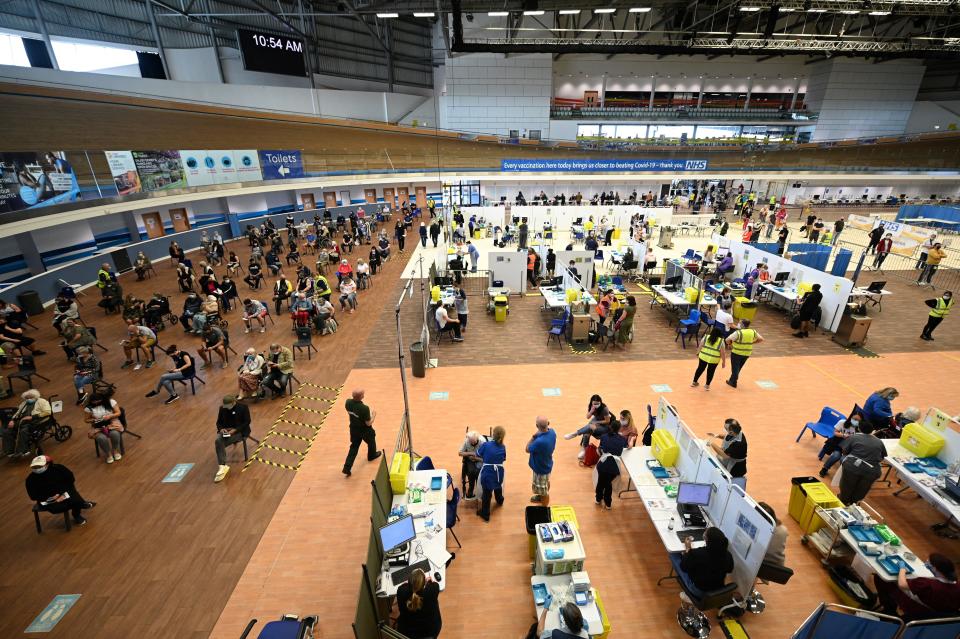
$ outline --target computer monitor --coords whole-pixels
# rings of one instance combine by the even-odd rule
[[[887,282],[885,281],[875,281],[871,282],[867,288],[868,291],[874,293],[880,293],[884,288]]]
[[[413,516],[407,515],[382,526],[379,530],[379,538],[382,550],[386,553],[414,539],[416,535]]]
[[[790,275],[790,272],[779,272],[774,276],[774,281],[781,284],[787,281]]]
[[[712,495],[712,484],[679,482],[677,497],[678,504],[685,504],[701,506],[708,506]]]
[[[670,289],[675,289],[681,283],[683,275],[679,276],[676,276],[668,278],[665,283],[665,288]]]

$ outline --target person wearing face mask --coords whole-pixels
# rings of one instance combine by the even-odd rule
[[[845,420],[837,423],[834,430],[834,435],[826,440],[818,455],[818,460],[822,460],[825,456],[828,458],[819,472],[819,477],[826,477],[831,467],[842,459],[841,445],[848,438],[858,432],[862,419],[862,414],[856,411]]]
[[[238,381],[239,393],[236,399],[241,400],[246,396],[254,397],[258,393],[260,385],[262,370],[266,361],[253,347],[246,349],[243,362],[238,369]]]
[[[864,403],[863,410],[863,414],[865,421],[871,423],[875,429],[879,429],[884,428],[890,425],[895,425],[893,412],[891,402],[899,396],[897,389],[892,387],[885,387],[871,394]]]
[[[52,410],[49,402],[41,397],[39,392],[35,389],[30,389],[21,394],[22,401],[8,422],[2,430],[3,453],[10,458],[28,456],[31,442],[31,432],[41,428],[50,418]]]
[[[925,303],[931,310],[929,314],[927,322],[922,331],[921,338],[927,341],[934,341],[932,334],[936,328],[950,312],[954,303],[952,299],[952,291],[945,291],[940,298],[926,300]]]
[[[186,333],[192,331],[192,321],[194,316],[201,312],[202,301],[196,293],[191,291],[184,301],[181,314],[179,320]]]
[[[76,525],[83,525],[87,522],[81,510],[93,508],[97,502],[88,501],[81,497],[76,488],[74,475],[69,469],[62,465],[52,463],[52,457],[40,455],[31,460],[31,472],[25,482],[26,490],[31,500],[37,502],[40,510],[53,513],[62,513],[70,510]]]
[[[840,489],[839,496],[840,501],[849,506],[865,498],[873,484],[881,475],[881,463],[887,454],[884,443],[873,434],[875,428],[871,422],[865,422],[860,424],[861,432],[846,438],[839,448],[844,457],[839,484]]]
[[[884,613],[899,616],[906,621],[935,618],[955,617],[960,611],[960,584],[958,584],[956,566],[950,558],[940,553],[932,553],[925,565],[933,573],[933,577],[917,577],[908,579],[906,569],[900,568],[896,582],[887,582],[874,575],[874,584],[878,594],[879,601]]]
[[[733,482],[745,490],[747,466],[747,440],[738,421],[732,418],[727,418],[724,423],[724,433],[717,435],[708,432],[708,436],[723,440],[719,443],[710,441],[711,447],[732,478]]]

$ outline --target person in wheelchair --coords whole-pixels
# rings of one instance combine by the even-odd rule
[[[303,293],[299,292],[294,294],[290,308],[291,312],[291,317],[297,327],[309,326],[311,316],[315,315],[315,308],[312,300]]]
[[[213,353],[216,353],[221,359],[221,368],[225,368],[227,364],[227,339],[223,330],[209,321],[204,327],[202,335],[203,342],[197,351],[204,363],[200,368],[207,368],[213,365]]]
[[[130,324],[138,324],[141,322],[145,312],[145,302],[131,293],[124,298],[122,313],[123,320]]]
[[[146,303],[144,311],[144,324],[155,331],[160,330],[164,327],[163,318],[171,313],[170,309],[169,300],[160,293],[154,293],[150,300]]]
[[[200,312],[196,313],[192,318],[193,334],[201,334],[205,326],[209,324],[219,324],[221,322],[219,302],[216,296],[211,294],[207,296],[201,306]]]
[[[10,458],[29,456],[34,443],[42,438],[42,433],[52,422],[52,409],[50,403],[41,397],[40,393],[35,389],[29,389],[21,394],[22,401],[2,429],[2,437],[3,453]]]
[[[318,297],[314,299],[315,313],[313,317],[314,327],[320,335],[335,331],[337,327],[335,317],[335,308],[327,298]]]
[[[255,290],[260,288],[264,280],[262,268],[258,261],[256,261],[252,256],[247,268],[248,273],[244,280],[250,288]]]

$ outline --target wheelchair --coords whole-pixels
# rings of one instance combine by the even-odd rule
[[[176,326],[180,318],[171,311],[168,298],[164,297],[161,304],[158,309],[152,310],[148,308],[144,315],[144,319],[146,326],[155,332],[158,332],[165,329],[167,323]]]
[[[43,454],[43,442],[52,439],[60,443],[67,441],[72,435],[73,429],[68,425],[59,423],[56,418],[57,413],[62,411],[62,403],[60,403],[60,410],[56,410],[55,404],[57,395],[53,394],[47,398],[54,409],[49,418],[42,422],[28,426],[26,430],[20,429],[18,437],[28,436],[29,448],[33,450],[35,455]],[[5,423],[11,419],[12,415],[16,412],[16,408],[8,408],[0,412]]]
[[[257,639],[313,639],[315,627],[319,618],[315,616],[308,616],[301,619],[296,615],[285,614],[279,620],[266,623],[257,636]],[[248,639],[251,631],[257,623],[257,619],[252,619],[247,625],[239,639]]]

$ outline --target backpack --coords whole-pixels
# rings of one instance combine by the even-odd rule
[[[581,462],[582,465],[588,467],[593,467],[599,462],[600,456],[598,448],[595,444],[591,443],[586,447],[584,456]]]

